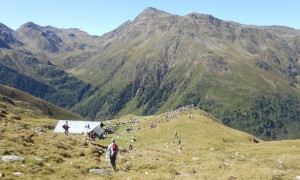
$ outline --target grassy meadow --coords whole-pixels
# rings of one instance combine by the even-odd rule
[[[93,145],[89,141],[85,141],[86,136],[71,134],[67,136],[62,133],[52,133],[58,120],[50,119],[40,119],[26,118],[19,120],[4,117],[0,121],[0,155],[16,155],[26,158],[21,162],[8,162],[0,161],[0,173],[6,175],[1,179],[126,179],[256,179],[294,179],[300,175],[300,140],[270,141],[263,141],[253,136],[227,127],[208,114],[199,110],[189,109],[179,112],[173,112],[152,116],[142,116],[127,115],[115,120],[105,121],[107,128],[117,129],[116,133],[107,135],[104,139],[98,140],[94,143],[106,146],[110,143],[110,139],[114,136],[121,150],[117,160],[117,171],[115,172],[108,166],[104,149]],[[99,168],[109,171],[111,175],[101,175],[89,173],[91,168]],[[252,138],[257,139],[259,143],[252,143]],[[133,146],[133,150],[128,150],[129,143]],[[12,174],[15,172],[22,172],[19,176]],[[173,137],[177,131],[177,138]],[[179,146],[178,139],[181,142]]]

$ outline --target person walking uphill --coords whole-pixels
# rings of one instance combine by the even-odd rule
[[[68,125],[68,121],[66,121],[66,123],[62,126],[65,131],[65,133],[68,137],[69,131],[68,129],[71,127]]]
[[[118,152],[118,146],[115,142],[115,140],[116,139],[112,138],[112,143],[108,146],[107,151],[109,152],[109,156],[111,165],[114,170],[115,172],[116,170],[116,160]]]

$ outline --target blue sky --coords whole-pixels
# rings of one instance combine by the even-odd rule
[[[296,0],[109,0],[21,0],[0,0],[0,22],[15,30],[25,23],[31,21],[39,25],[44,26],[49,25],[60,28],[78,28],[92,35],[101,35],[116,28],[127,20],[132,20],[145,9],[150,6],[173,14],[184,15],[194,12],[206,14],[210,14],[218,18],[225,20],[230,20],[244,24],[267,25],[282,25],[300,29],[300,12],[299,14],[300,1]]]

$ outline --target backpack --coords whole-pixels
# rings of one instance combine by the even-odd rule
[[[66,130],[69,128],[67,124],[64,124],[62,127]]]
[[[116,155],[117,153],[117,149],[118,149],[116,144],[114,142],[112,145],[112,155]]]

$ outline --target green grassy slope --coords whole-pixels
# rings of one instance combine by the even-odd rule
[[[2,83],[15,87],[63,107],[69,108],[73,111],[89,119],[101,120],[120,117],[129,113],[140,115],[148,115],[161,113],[187,105],[192,105],[212,114],[223,121],[226,125],[239,129],[268,140],[277,139],[298,138],[300,134],[298,125],[300,120],[300,89],[299,82],[300,66],[299,31],[291,28],[273,26],[269,27],[245,25],[222,20],[209,15],[194,13],[183,16],[174,15],[152,8],[148,8],[131,21],[128,21],[116,29],[99,37],[93,36],[76,29],[60,29],[49,26],[40,26],[30,22],[25,24],[16,31],[2,28],[14,41],[5,41],[12,49],[1,49],[0,56],[0,74]],[[1,35],[2,41],[6,39]],[[30,80],[27,76],[35,78]]]
[[[5,103],[4,104],[3,106],[5,111],[11,111],[17,115],[22,117],[22,114],[27,112],[33,116],[37,115],[41,117],[46,116],[58,119],[82,119],[82,117],[81,116],[69,111],[69,110],[61,108],[45,101],[28,94],[16,89],[6,86],[0,84],[0,94],[2,98],[1,103]],[[3,100],[7,99],[12,103],[9,104],[5,101]]]
[[[72,72],[76,75],[94,83],[102,90],[91,97],[80,102],[73,107],[74,111],[94,119],[104,119],[123,116],[127,113],[134,113],[140,115],[147,115],[164,112],[168,110],[191,104],[211,113],[228,125],[256,135],[265,139],[298,138],[298,129],[293,127],[295,123],[299,122],[300,91],[297,77],[299,73],[299,49],[295,44],[298,40],[297,31],[288,30],[289,38],[278,32],[275,27],[255,27],[232,23],[220,20],[211,16],[194,13],[184,16],[176,16],[149,8],[132,21],[126,23],[115,30],[101,37],[104,48],[93,57]],[[280,110],[288,106],[287,112]],[[259,103],[266,107],[264,110]]]
[[[180,113],[169,112],[168,117],[164,114],[152,116],[142,116],[128,115],[115,120],[111,120],[111,125],[107,123],[106,127],[117,127],[117,133],[113,134],[102,140],[97,140],[96,143],[106,146],[110,143],[111,137],[115,137],[120,149],[127,149],[125,154],[120,153],[117,162],[117,172],[113,172],[107,164],[102,148],[94,146],[89,142],[85,143],[85,136],[79,135],[71,135],[67,137],[62,133],[55,134],[47,127],[55,125],[55,121],[46,119],[29,119],[17,121],[5,119],[0,120],[7,123],[6,127],[0,122],[0,128],[2,132],[0,136],[0,155],[17,155],[25,158],[24,162],[6,163],[0,160],[0,172],[5,174],[5,178],[17,178],[13,173],[17,171],[24,173],[18,178],[27,179],[153,179],[228,179],[232,178],[243,179],[295,179],[298,174],[298,170],[300,157],[298,151],[300,144],[299,140],[293,140],[266,142],[259,139],[257,144],[250,141],[254,136],[226,127],[219,121],[203,111],[189,109]],[[100,168],[110,172],[110,176],[92,174],[87,171],[92,168]],[[179,152],[178,140],[172,142],[176,131],[181,143],[182,148]],[[15,123],[19,124],[15,133],[9,133],[16,127]],[[41,132],[34,131],[41,126],[45,130]],[[129,144],[133,145],[133,150],[127,150]],[[130,133],[125,131],[130,128]],[[121,122],[127,122],[124,126]]]

